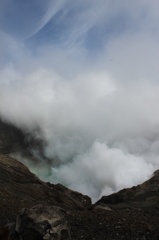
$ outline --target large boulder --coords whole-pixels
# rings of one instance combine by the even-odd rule
[[[15,228],[16,235],[18,239],[24,240],[28,240],[28,236],[29,236],[29,240],[41,240],[45,239],[48,240],[52,240],[54,239],[59,240],[70,239],[70,232],[68,220],[66,211],[61,208],[53,206],[48,206],[38,205],[34,207],[29,209],[23,209],[21,213],[17,216]]]

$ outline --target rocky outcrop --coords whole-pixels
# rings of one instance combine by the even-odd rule
[[[58,207],[52,206],[48,206],[38,205],[30,209],[23,209],[16,219],[14,232],[11,235],[13,239],[14,235],[17,239],[24,240],[28,240],[28,236],[29,236],[29,240],[49,240],[53,239],[60,240],[69,240],[70,238],[70,231],[68,219],[66,211]]]
[[[116,193],[112,194],[108,196],[104,196],[94,205],[104,205],[102,204],[109,206],[113,208],[125,208],[129,207],[138,208],[158,208],[159,206],[159,170],[154,173],[154,175],[150,179],[139,185],[131,188],[124,189]]]
[[[34,206],[38,204],[59,206],[65,209],[82,209],[87,208],[91,206],[91,199],[87,196],[85,196],[77,192],[71,190],[59,184],[54,185],[50,183],[45,183],[29,171],[29,169],[20,162],[16,160],[5,155],[0,155],[0,200],[1,204],[0,205],[0,224],[1,226],[15,219],[15,218],[19,211],[23,208],[29,208]]]

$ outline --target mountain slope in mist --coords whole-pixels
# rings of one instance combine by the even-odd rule
[[[27,145],[25,142],[25,138],[21,130],[16,128],[15,126],[6,123],[1,120],[0,121],[0,153],[3,154],[8,154],[19,151],[23,152],[24,150],[27,151]]]
[[[9,221],[14,221],[18,213],[22,208],[27,207],[32,207],[38,204],[51,205],[59,206],[68,209],[81,209],[86,208],[91,206],[91,199],[88,197],[81,194],[68,189],[60,184],[54,185],[50,183],[43,183],[40,179],[30,172],[28,168],[23,164],[8,156],[0,154],[0,200],[1,204],[0,213],[0,226],[2,226]]]

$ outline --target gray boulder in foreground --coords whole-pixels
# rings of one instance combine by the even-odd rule
[[[17,234],[18,239],[24,240],[28,240],[28,236],[30,240],[44,240],[42,239],[51,240],[62,240],[66,239],[66,240],[70,239],[70,233],[67,212],[61,208],[54,206],[48,206],[38,205],[29,209],[23,209],[19,215],[17,216],[15,226],[15,231]]]

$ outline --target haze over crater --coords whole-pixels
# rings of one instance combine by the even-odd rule
[[[159,57],[159,4],[157,0],[152,2],[145,0],[129,2],[125,1],[96,0],[49,0],[45,1],[39,0],[17,2],[10,0],[2,0],[0,5],[0,114],[2,119],[15,125],[25,131],[33,134],[35,138],[43,140],[44,144],[44,154],[51,162],[51,164],[39,172],[40,165],[45,165],[45,160],[34,148],[31,152],[39,158],[39,165],[30,167],[43,179],[54,183],[59,182],[67,186],[90,196],[95,200],[102,196],[142,182],[149,178],[154,171],[159,168],[159,113],[158,109],[159,95],[158,67]],[[16,157],[22,159],[17,152]]]

